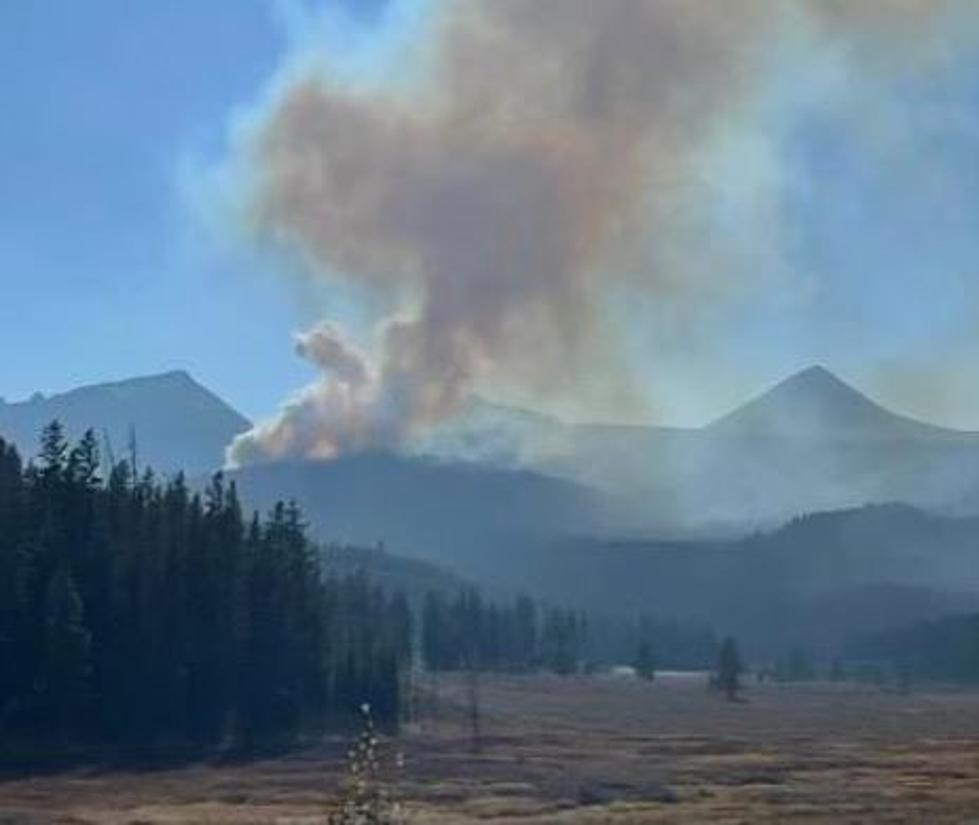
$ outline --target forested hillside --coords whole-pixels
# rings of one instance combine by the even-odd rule
[[[78,744],[192,747],[250,746],[287,739],[300,731],[346,726],[362,702],[371,702],[376,719],[390,727],[398,722],[400,675],[410,656],[412,624],[407,602],[372,589],[363,576],[325,579],[297,506],[277,503],[266,518],[244,516],[234,487],[217,474],[202,495],[190,493],[181,476],[161,484],[148,469],[137,477],[129,462],[117,463],[103,479],[95,435],[90,431],[76,444],[69,446],[58,423],[44,429],[38,463],[24,465],[16,449],[0,439],[0,738],[8,752]]]
[[[916,623],[900,629],[867,637],[852,645],[852,655],[891,662],[905,681],[928,680],[976,684],[979,680],[979,614],[973,613],[968,615],[948,617],[940,620]]]
[[[975,538],[979,524],[976,519],[942,517],[903,505],[881,505],[802,516],[773,531],[733,540],[673,541],[613,541],[586,537],[507,556],[497,562],[496,573],[543,599],[566,602],[594,614],[636,615],[643,612],[721,628],[740,636],[755,651],[774,656],[800,644],[831,658],[855,635],[897,628],[913,622],[979,610],[979,582]]]

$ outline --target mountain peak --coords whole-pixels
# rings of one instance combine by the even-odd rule
[[[815,365],[790,376],[759,396],[709,425],[707,429],[720,434],[783,437],[882,438],[921,438],[952,434],[952,432],[895,414],[876,403],[821,365]]]
[[[798,372],[785,379],[773,388],[772,391],[793,389],[793,391],[816,392],[843,392],[862,397],[864,396],[824,366],[820,365],[813,365]]]
[[[224,449],[234,436],[249,428],[250,422],[214,393],[198,382],[186,370],[171,370],[165,372],[82,386],[46,397],[38,394],[29,400],[0,406],[0,437],[13,442],[25,457],[34,456],[39,431],[53,419],[61,420],[72,440],[90,428],[100,435],[109,451],[127,444],[132,434],[137,438],[141,460],[162,472],[186,471],[191,474],[209,472],[223,465]]]
[[[175,369],[156,374],[143,376],[143,380],[151,380],[186,383],[197,383],[186,369]]]
[[[816,364],[799,371],[783,381],[782,383],[796,381],[827,381],[840,384],[845,383],[823,365]]]
[[[161,372],[135,376],[93,384],[82,385],[69,390],[63,394],[82,392],[101,391],[124,388],[136,388],[143,389],[149,387],[198,387],[202,386],[184,369],[175,369]]]

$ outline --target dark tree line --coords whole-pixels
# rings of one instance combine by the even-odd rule
[[[433,672],[471,669],[504,672],[526,672],[546,669],[563,675],[618,664],[633,664],[644,678],[652,678],[657,667],[697,670],[714,667],[720,646],[711,628],[672,620],[660,620],[646,613],[630,618],[586,614],[579,611],[547,607],[524,595],[508,603],[496,603],[483,598],[477,589],[466,589],[451,597],[442,592],[428,593],[421,611],[421,649],[423,664]]]
[[[631,663],[643,672],[659,668],[677,670],[700,670],[712,667],[718,654],[718,641],[713,629],[695,623],[658,618],[646,612],[632,617],[589,616],[589,633],[586,652],[587,660],[596,665]]]
[[[398,720],[402,679],[411,655],[411,614],[403,597],[387,598],[362,577],[324,578],[297,506],[280,503],[264,518],[244,516],[234,487],[217,474],[202,495],[191,491],[181,476],[162,482],[149,471],[137,475],[133,461],[116,463],[103,479],[97,441],[90,431],[74,446],[67,443],[60,425],[53,423],[44,430],[38,462],[24,465],[15,448],[0,439],[0,741],[211,747],[235,744],[250,746],[288,738],[300,731],[346,725],[368,701],[378,722],[393,726]]]
[[[876,681],[883,681],[888,677],[895,677],[900,684],[918,680],[974,684],[979,682],[979,614],[968,614],[914,624],[908,627],[874,635],[855,642],[851,652],[859,661],[847,663],[850,674],[858,678],[866,678],[869,673],[876,670]]]
[[[510,604],[498,604],[484,600],[478,591],[468,588],[451,599],[438,592],[428,593],[422,612],[422,655],[426,667],[431,671],[472,670],[523,672],[544,668],[559,673],[571,673],[577,671],[582,662],[587,631],[585,617],[576,611],[540,608],[530,597],[521,596]]]

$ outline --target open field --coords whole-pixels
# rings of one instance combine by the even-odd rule
[[[391,784],[411,823],[708,823],[840,822],[979,823],[979,694],[925,691],[904,695],[851,685],[749,686],[745,703],[728,703],[708,692],[700,679],[672,676],[651,684],[600,677],[483,677],[479,686],[482,734],[476,754],[465,709],[467,690],[462,678],[442,678],[435,698],[426,696],[422,721],[389,746]],[[208,765],[145,773],[77,771],[45,777],[7,779],[0,786],[0,824],[107,823],[118,825],[177,823],[320,823],[343,771],[344,742],[334,741],[284,758],[241,765]],[[404,753],[404,769],[393,766],[395,749]]]

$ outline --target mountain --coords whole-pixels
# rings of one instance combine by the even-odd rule
[[[233,437],[251,427],[248,420],[213,393],[198,383],[185,371],[172,372],[82,387],[46,398],[38,393],[26,402],[0,403],[0,436],[15,443],[25,457],[35,455],[40,430],[53,419],[61,421],[70,437],[76,438],[88,428],[94,429],[104,446],[108,446],[118,459],[128,452],[130,433],[134,433],[140,465],[152,466],[157,472],[168,473],[182,470],[190,474],[211,472],[224,464],[224,449]]]
[[[837,650],[850,638],[945,615],[979,610],[979,519],[936,516],[905,505],[880,505],[815,514],[799,518],[771,531],[729,540],[652,541],[616,541],[581,538],[553,544],[524,555],[518,568],[499,564],[499,575],[518,576],[521,586],[543,597],[575,604],[597,612],[632,615],[643,612],[706,623],[739,635],[758,650],[785,650],[798,643],[823,652]]]
[[[795,375],[709,425],[694,429],[594,424],[572,425],[516,410],[509,419],[504,408],[475,405],[450,425],[453,441],[429,442],[440,455],[462,454],[481,459],[496,457],[502,465],[527,467],[600,489],[618,503],[615,520],[621,531],[673,535],[713,533],[736,534],[751,529],[771,527],[800,513],[898,501],[933,509],[964,514],[979,512],[979,434],[936,427],[889,411],[821,367],[813,367]],[[493,443],[493,450],[477,455],[475,445]]]
[[[300,505],[315,535],[325,541],[368,547],[382,543],[395,554],[449,564],[472,577],[494,567],[505,550],[594,529],[599,522],[599,505],[591,491],[575,483],[531,471],[494,468],[485,465],[373,453],[326,461],[297,461],[248,466],[229,472],[247,506],[266,510],[278,500],[293,499]]]
[[[875,403],[821,366],[813,366],[786,379],[767,392],[707,426],[706,431],[713,434],[738,437],[788,438],[858,440],[923,440],[976,441],[976,435],[946,429],[896,414]]]
[[[520,531],[614,530],[617,535],[675,537],[737,535],[756,529],[769,529],[801,513],[897,501],[937,511],[965,515],[979,512],[979,434],[945,429],[890,412],[819,366],[793,376],[711,424],[697,429],[568,423],[537,413],[475,399],[434,433],[412,445],[407,457],[359,456],[327,465],[301,463],[242,470],[240,476],[254,487],[263,507],[279,494],[308,500],[327,537],[371,545],[381,539],[418,548],[431,545],[444,555],[450,539],[440,533],[439,523],[453,523],[458,529],[452,543],[465,544],[467,518],[474,526],[467,534],[518,522]],[[34,452],[38,431],[52,418],[60,418],[74,437],[90,426],[106,436],[118,458],[125,454],[131,426],[135,431],[140,461],[162,471],[204,475],[222,465],[225,445],[250,425],[245,418],[182,371],[81,388],[63,394],[0,406],[0,435],[13,439],[27,456]],[[586,507],[567,506],[572,500],[587,501]]]
[[[888,411],[819,367],[792,377],[705,428],[693,429],[572,424],[474,399],[462,414],[408,455],[369,453],[328,461],[294,461],[244,467],[230,472],[246,507],[269,508],[279,499],[296,499],[317,537],[336,546],[385,547],[384,551],[327,550],[329,568],[340,574],[362,568],[415,594],[470,579],[493,591],[524,591],[560,604],[630,615],[645,612],[711,623],[767,654],[800,642],[822,653],[837,649],[855,633],[882,632],[899,624],[979,609],[979,570],[976,553],[979,517],[951,517],[940,510],[965,510],[979,486],[979,436],[924,424]],[[175,372],[82,388],[17,404],[0,404],[0,432],[30,454],[41,426],[57,417],[74,436],[89,426],[105,432],[119,457],[125,450],[131,426],[136,432],[140,460],[165,472],[186,469],[200,482],[222,462],[224,446],[249,422],[184,372]]]
[[[573,428],[551,416],[537,412],[491,402],[478,396],[470,397],[464,407],[433,431],[418,438],[409,448],[413,454],[445,457],[500,466],[518,466],[532,459],[566,452]]]

